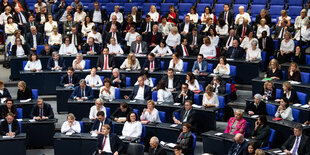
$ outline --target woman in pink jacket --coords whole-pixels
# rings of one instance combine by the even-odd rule
[[[243,114],[241,110],[237,110],[235,113],[235,117],[231,117],[228,122],[227,129],[226,127],[225,133],[234,134],[240,133],[244,135],[245,133],[245,131],[247,124],[245,119],[243,119]]]

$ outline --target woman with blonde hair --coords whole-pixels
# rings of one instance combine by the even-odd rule
[[[160,18],[160,14],[158,13],[155,5],[151,5],[150,8],[150,12],[147,14],[150,15],[151,19],[151,21],[156,22],[158,22]]]
[[[269,63],[269,67],[265,75],[263,76],[266,78],[277,79],[279,79],[277,80],[282,79],[283,75],[281,69],[281,67],[276,59],[272,59]]]
[[[205,93],[203,94],[203,98],[202,105],[205,107],[219,107],[219,102],[218,97],[214,92],[214,88],[210,83],[205,89]]]
[[[263,89],[261,93],[261,94],[263,97],[263,99],[268,100],[274,100],[276,96],[276,90],[272,81],[266,81],[264,84]]]
[[[122,69],[138,70],[142,69],[141,68],[140,64],[138,60],[135,56],[135,54],[131,52],[131,53],[128,54],[127,58],[120,67]]]
[[[179,45],[181,40],[181,36],[178,32],[178,28],[176,27],[172,27],[171,31],[168,35],[167,39],[166,40],[167,45],[171,48],[175,49],[177,45]]]
[[[58,30],[56,26],[54,26],[52,30],[53,31],[51,35],[49,36],[48,43],[51,47],[52,45],[51,49],[52,47],[52,51],[58,51],[60,48],[61,43],[62,45],[62,35],[58,33]]]
[[[24,81],[20,81],[19,83],[18,81],[18,87],[17,96],[17,100],[26,100],[34,98],[32,97],[32,93],[31,89],[29,89]]]
[[[171,68],[177,72],[182,72],[183,70],[183,60],[181,59],[180,58],[178,53],[176,53],[172,55],[172,60],[170,60],[169,67],[167,68]]]
[[[85,67],[85,63],[87,63],[83,60],[83,56],[82,53],[77,53],[76,55],[76,59],[74,59],[72,63],[72,67],[76,70],[83,70]]]
[[[296,92],[293,88],[293,87],[288,81],[284,81],[286,82],[283,82],[282,87],[282,91],[281,98],[287,98],[289,100],[290,104],[300,103]],[[275,101],[280,101],[280,99],[276,99]]]
[[[288,16],[288,12],[285,10],[281,10],[281,15],[282,16],[278,17],[278,21],[276,26],[281,26],[281,22],[285,20],[288,22],[287,25],[289,27],[291,23],[291,18],[292,17]]]
[[[146,121],[161,123],[161,121],[159,117],[159,113],[157,109],[155,107],[155,102],[152,100],[148,100],[147,103],[147,108],[143,109],[143,111],[140,117],[140,120],[148,120]]]
[[[296,64],[298,63],[292,62],[291,62],[289,67],[288,69],[287,80],[292,81],[296,81],[301,82],[301,73],[298,65]]]
[[[61,133],[80,133],[81,131],[80,123],[79,122],[74,119],[76,119],[74,115],[75,114],[69,113],[67,116],[67,121],[65,121],[62,125],[61,129]]]
[[[295,44],[292,38],[292,36],[290,32],[285,32],[284,34],[284,38],[281,42],[280,51],[278,56],[278,60],[280,64],[287,62],[290,62],[291,57],[295,47]]]

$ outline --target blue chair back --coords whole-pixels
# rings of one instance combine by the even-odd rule
[[[166,123],[166,112],[160,111],[158,111],[159,115],[159,117],[162,123]]]
[[[110,118],[110,111],[111,111],[109,107],[108,109],[106,106],[106,118]]]
[[[193,147],[192,145],[193,151],[193,155],[194,155],[195,150],[196,146],[196,137],[195,133],[192,133],[193,139]]]
[[[229,95],[231,94],[231,84],[230,83],[226,83],[226,94],[230,94]]]
[[[301,73],[301,81],[304,83],[310,83],[310,73],[302,72]]]
[[[137,109],[133,109],[133,113],[134,111],[138,117],[139,115],[139,110]]]
[[[131,85],[131,77],[126,77],[126,87],[130,87]]]
[[[300,110],[293,108],[292,109],[292,114],[295,122],[300,122],[300,116],[299,118],[300,114]]]
[[[158,98],[157,97],[158,91],[153,91],[152,94],[152,98],[156,103]]]
[[[37,45],[36,52],[39,56],[41,52],[44,48],[44,45]]]
[[[183,72],[187,72],[188,70],[188,62],[183,62]]]
[[[180,113],[176,112],[173,114],[175,114],[175,118],[179,120],[180,120]]]
[[[266,106],[267,114],[270,116],[275,116],[276,110],[277,112],[277,107],[275,105],[269,104],[267,102]]]
[[[155,78],[151,78],[154,86],[154,88],[157,84],[157,79]]]
[[[104,76],[100,76],[100,78],[103,84],[104,80]]]
[[[164,70],[165,70],[165,61],[161,61],[161,69]]]
[[[38,89],[32,89],[32,94],[33,100],[36,100],[38,97]]]
[[[141,138],[144,138],[146,135],[146,128],[144,124],[142,126],[142,131]]]
[[[20,133],[22,133],[22,122],[20,121],[18,121],[19,125]]]
[[[226,104],[225,102],[225,98],[222,96],[218,96],[219,104],[219,108],[224,108]]]
[[[90,60],[85,59],[84,62],[85,60],[85,65],[84,69],[90,69]]]
[[[120,99],[120,89],[119,88],[115,88],[115,99]]]
[[[275,130],[270,128],[270,133],[268,142],[268,146],[264,147],[265,148],[261,148],[259,149],[265,150],[270,149],[272,145],[274,139],[275,131]]]
[[[300,104],[305,105],[306,104],[307,94],[305,93],[300,92],[296,92],[299,100]]]
[[[21,108],[17,108],[17,119],[22,119],[23,117],[23,109]]]
[[[201,105],[199,101],[200,101],[200,99],[199,94],[194,94],[194,104],[199,105]]]
[[[280,89],[276,89],[276,99],[280,99],[281,98],[282,90]]]
[[[197,12],[199,15],[203,13],[205,11],[205,7],[208,6],[212,7],[211,6],[213,2],[214,1],[212,0],[213,1],[209,3],[209,4],[206,2],[202,2],[198,4],[197,5]],[[202,1],[204,0],[200,0]]]
[[[81,133],[84,133],[84,125],[83,121],[78,121],[80,125],[81,131]]]
[[[235,77],[236,75],[236,66],[230,65],[230,75]]]
[[[23,61],[23,71],[27,63],[27,61]]]
[[[282,70],[282,80],[285,80],[286,78],[286,71]]]
[[[274,45],[274,49],[277,50],[279,49],[279,41],[275,39],[274,41],[273,39]]]
[[[310,55],[306,55],[306,64],[309,65],[310,65]]]
[[[203,88],[202,84],[199,84],[199,89],[204,92],[204,86]]]
[[[213,71],[213,64],[212,63],[208,63],[208,70],[207,68],[208,72],[212,73]]]

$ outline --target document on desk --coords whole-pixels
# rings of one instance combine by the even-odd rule
[[[35,122],[37,120],[33,119],[30,119],[29,122]]]
[[[213,135],[218,136],[220,136],[224,134],[222,133],[216,133]]]
[[[97,131],[93,132],[92,131],[91,137],[97,137],[97,132],[96,134]]]
[[[178,106],[182,103],[175,103],[172,105]]]
[[[300,107],[305,108],[309,108],[309,105],[305,104],[307,105],[303,105]]]
[[[67,132],[65,135],[69,136],[73,134],[72,132]]]
[[[258,118],[259,115],[253,115],[250,117],[254,118]]]
[[[170,127],[177,127],[179,125],[177,124],[174,124],[170,125]]]
[[[83,69],[83,72],[88,72],[92,69]]]
[[[126,138],[125,136],[120,136],[119,138],[122,140]]]
[[[2,136],[3,139],[7,139],[14,138],[16,136]]]
[[[32,101],[31,100],[31,98],[24,100],[20,100],[21,103],[24,103]]]
[[[281,150],[277,150],[272,152],[276,153],[281,153],[283,151]]]
[[[177,144],[171,143],[167,143],[166,145],[171,148],[174,148],[176,145]]]
[[[192,106],[195,108],[201,108],[202,106],[194,104]]]
[[[298,103],[297,103],[292,105],[296,107],[298,107],[302,105]]]
[[[23,120],[24,119],[15,119],[19,122]]]
[[[136,102],[136,100],[130,100],[130,102]]]

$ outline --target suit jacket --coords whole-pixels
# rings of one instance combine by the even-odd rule
[[[146,85],[144,85],[144,99],[146,100],[150,100],[152,97],[151,87],[150,87]],[[132,101],[136,96],[138,92],[140,86],[139,85],[135,85],[133,90],[129,96],[129,97]]]
[[[33,46],[33,36],[31,32],[29,33],[27,33],[26,38],[26,44],[29,51],[30,51],[30,50]],[[44,40],[43,37],[41,33],[37,33],[36,35],[36,39],[37,45],[43,45]]]
[[[56,13],[55,18],[56,21],[59,21],[63,15],[65,13],[66,9],[61,9],[57,12],[59,13]],[[72,15],[73,18],[73,13],[74,13],[72,10],[70,14]]]
[[[200,71],[198,61],[195,61],[193,66],[192,71],[193,73],[197,68],[199,71],[199,73],[204,73],[208,71],[208,65],[207,61],[205,61],[203,60],[201,65],[201,69]]]
[[[183,32],[185,24],[185,22],[184,22],[180,24],[179,25],[179,33]],[[189,25],[188,32],[192,32],[192,30],[195,26],[193,23],[189,22]]]
[[[100,9],[102,22],[103,25],[104,21],[107,21],[108,20],[107,13],[102,9]],[[88,14],[91,20],[93,21],[93,15],[95,10],[91,10]]]
[[[102,54],[98,57],[97,62],[97,67],[99,67],[103,69],[104,69],[105,60],[105,56],[106,55]],[[108,66],[114,68],[115,68],[114,57],[111,55],[107,55],[108,57]]]
[[[227,93],[226,92],[226,82],[224,80],[220,80],[219,84],[220,82],[219,86],[220,85],[217,89],[218,89],[218,93],[223,94]],[[213,79],[211,82],[211,85],[214,85]],[[214,90],[215,92],[216,87]]]
[[[155,150],[150,147],[149,150],[149,155],[166,155],[166,152],[163,147],[159,144],[156,149],[157,150],[153,151]]]
[[[106,27],[104,31],[107,33],[109,33],[110,30],[112,25],[112,22],[108,22],[106,25]],[[122,28],[120,23],[118,22],[116,22],[116,24],[118,32],[121,32],[121,28]],[[110,36],[110,38],[111,38],[111,37]]]
[[[125,22],[124,20],[121,28],[121,30],[122,32],[126,30],[128,23],[126,19]],[[130,26],[133,26],[137,27],[137,24],[134,22],[132,22]],[[129,30],[129,29],[128,28],[128,30]]]
[[[235,58],[241,58],[239,59],[243,58],[244,53],[243,49],[239,46],[235,49],[235,52],[237,52],[236,56],[232,57]],[[234,49],[235,48],[231,46],[231,48],[230,46],[226,52],[225,56],[227,57],[225,58],[231,58],[231,57],[233,53],[232,53]]]
[[[292,102],[294,104],[296,103],[300,103],[296,92],[295,90],[291,90],[291,94],[289,99],[288,97],[289,102]],[[281,95],[281,99],[282,97],[286,97],[286,93],[285,95],[283,91],[282,91]]]
[[[80,86],[76,86],[74,90],[70,97],[71,99],[75,99],[73,98],[77,97],[81,98],[82,94],[81,96],[81,90]],[[85,96],[86,98],[87,96],[88,100],[92,100],[94,97],[92,88],[88,86],[86,86],[85,91]]]
[[[5,98],[11,99],[12,98],[10,94],[10,93],[7,88],[4,88],[3,90],[3,94],[0,93],[0,99]]]
[[[16,56],[17,45],[13,45],[12,47],[12,51],[11,52],[13,56]],[[29,52],[27,51],[29,51],[26,45],[22,45],[22,47],[24,51],[25,55],[28,55]]]
[[[140,29],[139,33],[142,34],[142,32],[145,32],[147,28],[147,23],[144,21],[143,21],[140,27]],[[150,23],[151,23],[150,27],[151,25],[150,30],[152,33],[153,29],[152,31],[153,26],[155,23],[151,21]]]
[[[67,2],[64,2],[63,7],[59,7],[59,6],[61,3],[61,1],[57,1],[54,5],[54,13],[57,14],[57,12],[62,11],[60,10],[65,10],[67,8],[68,4]]]
[[[41,20],[41,13],[39,12],[40,13],[36,13],[35,20],[36,23],[40,24]],[[46,21],[48,18],[47,19],[47,14],[44,14],[45,16]],[[44,24],[43,23],[43,25],[44,25]]]
[[[117,135],[113,133],[109,133],[110,146],[111,148],[112,153],[115,153],[117,150],[120,154],[121,153],[124,147],[124,145],[122,141],[122,139],[121,141]],[[104,137],[103,135],[99,135],[98,137],[97,144],[97,150],[101,150],[102,148]]]
[[[70,26],[68,21],[66,21],[65,23],[64,21],[63,27],[63,31],[64,35],[68,33],[66,32],[70,32],[72,28],[73,27],[77,27],[77,23],[74,21],[72,21],[71,26]]]
[[[77,40],[77,44],[82,46],[84,42],[83,39],[83,35],[81,33],[77,33],[76,36]],[[71,38],[69,39],[72,40],[72,35],[74,34],[71,34],[67,35]]]
[[[116,32],[117,42],[119,44],[123,43],[122,42],[122,34],[120,32]],[[112,37],[112,32],[108,33],[105,39],[105,43],[107,44],[108,42],[110,45],[110,40]]]
[[[7,106],[3,106],[2,109],[2,117],[0,118],[5,118],[9,112],[9,108],[8,110]],[[11,108],[11,112],[16,116],[13,118],[17,119],[17,109],[15,105],[14,104]]]
[[[273,41],[271,37],[266,37],[266,46],[264,50],[263,47],[263,38],[258,39],[259,44],[259,48],[263,51],[266,51],[267,53],[268,54],[271,56],[273,55],[270,55],[271,54],[273,54],[274,46]]]
[[[20,23],[20,21],[19,14],[15,13],[13,16],[13,18],[15,22],[16,23]],[[24,11],[23,11],[19,13],[22,13],[25,18],[28,24],[29,21],[28,20],[28,13]],[[26,23],[23,24],[26,25]],[[14,7],[13,6],[13,8],[14,8]]]
[[[185,94],[187,94],[187,98],[183,99],[183,94],[179,99],[179,94],[181,93],[181,89],[177,94],[177,95],[175,99],[175,102],[180,103],[181,103],[183,106],[186,100],[190,100],[194,101],[194,93],[190,90],[188,89],[187,93]]]
[[[265,17],[266,21],[266,25],[269,25],[270,27],[271,23],[271,19],[270,15],[266,14]],[[259,25],[262,18],[259,13],[256,17],[255,22],[256,26],[258,23]]]
[[[309,137],[304,135],[302,135],[300,140],[299,142],[299,146],[297,152],[300,155],[308,154],[309,155],[310,151],[310,147],[308,146],[310,146]],[[296,141],[296,136],[292,135],[291,135],[282,146],[281,149],[283,150],[288,149],[286,150],[290,150],[294,147],[295,139]]]
[[[258,106],[257,108],[253,102],[252,102],[246,106],[245,110],[246,114],[248,111],[253,111],[254,113],[254,115],[267,115],[266,107],[266,103],[261,101]]]
[[[176,91],[177,89],[177,91],[181,89],[181,83],[179,78],[175,76],[174,75],[173,82],[173,89],[174,87]],[[168,76],[166,75],[164,75],[161,80],[165,81],[166,83],[167,88],[168,86]]]
[[[282,38],[278,38],[281,32],[282,28],[281,26],[277,26],[275,32],[275,39],[280,39]],[[293,28],[291,27],[287,27],[287,29],[285,29],[289,32],[293,32]],[[284,35],[285,31],[283,33],[283,38],[281,39],[284,39]]]
[[[28,13],[29,12],[29,8],[25,1],[23,0],[19,0],[19,2],[24,10],[24,11]],[[14,9],[16,5],[16,3],[14,2],[12,2],[11,5],[12,10],[14,11]],[[28,21],[28,18],[27,19]]]
[[[143,54],[147,54],[148,52],[148,47],[146,42],[142,41],[141,44],[141,50]],[[137,48],[136,45],[137,45],[136,41],[133,41],[130,48],[130,52],[136,53]]]
[[[66,74],[62,76],[60,82],[60,86],[64,87],[65,84],[69,84],[69,79],[68,74]],[[78,76],[75,74],[73,74],[72,79],[72,84],[74,84],[74,86],[78,86],[79,80]]]
[[[181,44],[179,45],[177,45],[175,50],[175,54],[176,53],[180,54],[178,55],[182,57],[184,56],[183,53],[183,49]],[[189,48],[189,44],[188,44],[184,47],[186,47],[187,52],[189,56],[193,56],[193,54],[190,47]]]
[[[199,34],[197,34],[196,46],[197,45],[199,48],[203,43],[203,37]],[[186,35],[187,37],[188,46],[189,45],[191,45],[193,41],[193,36],[191,32]]]
[[[27,18],[26,30],[28,30],[25,32],[31,32],[31,28],[30,30],[31,25],[29,21],[28,20]],[[39,29],[38,28],[38,24],[34,21],[33,23],[34,25],[37,29],[38,31]]]
[[[91,128],[91,131],[98,130],[96,131],[100,131],[99,126],[100,126],[100,122],[97,118],[94,122],[94,123]],[[111,120],[108,118],[105,119],[103,124],[107,124],[110,125],[111,129],[112,127],[112,120]]]
[[[96,55],[99,55],[101,51],[99,44],[95,43],[93,44],[94,48],[95,49],[91,49],[95,52],[96,52]],[[82,50],[83,52],[83,54],[87,54],[88,51],[90,51],[90,47],[88,43],[84,45]]]
[[[228,20],[227,18],[228,24],[229,26],[233,26],[234,24],[234,16],[233,12],[229,11],[228,14],[228,18],[227,16]],[[219,18],[223,18],[225,21],[224,17],[224,13],[226,12],[222,11],[219,16]]]
[[[248,144],[246,140],[245,139],[243,143],[242,143],[237,151],[236,155],[242,155],[246,153],[247,151]],[[228,155],[232,155],[234,154],[234,150],[235,152],[238,145],[235,141],[229,150],[228,153]]]
[[[123,74],[119,74],[121,82],[119,83],[115,83],[112,81],[116,79],[112,74],[111,76],[112,86],[120,88],[118,87],[126,87],[126,76]]]
[[[229,37],[231,36],[226,36],[223,40],[221,44],[221,47],[226,47],[226,45],[229,40]],[[237,38],[236,34],[231,40],[232,43],[234,39],[235,40],[238,40],[240,46],[240,40],[238,36]]]
[[[242,36],[244,25],[242,25],[244,24],[240,25],[237,27],[237,31],[236,36],[240,38],[242,37]],[[252,32],[252,29],[250,25],[247,25],[246,28],[245,36],[247,36],[248,35],[251,30]]]
[[[53,57],[51,57],[48,59],[47,68],[49,70],[51,70],[54,66],[55,68],[55,63],[53,59]],[[62,70],[65,70],[66,68],[65,61],[60,55],[58,62],[58,66],[62,67]]]
[[[139,27],[140,27],[140,25],[142,22],[142,16],[140,12],[136,12],[136,26]]]
[[[54,115],[51,105],[47,103],[44,103],[43,106],[43,116],[45,116],[49,118],[49,119],[53,119],[54,117]],[[31,113],[29,117],[31,118],[39,116],[39,108],[37,104],[35,104],[32,109]]]
[[[22,100],[29,99],[29,98],[33,99],[32,92],[32,90],[27,87],[26,86],[25,92],[23,92],[19,90],[18,89],[17,96],[17,100]]]
[[[7,135],[5,134],[9,132],[9,128],[7,120],[5,118],[5,120],[1,122],[1,135]],[[12,123],[12,126],[11,131],[16,133],[14,134],[17,135],[18,135],[20,131],[19,125],[18,121],[14,119]]]
[[[153,67],[155,68],[155,71],[157,71],[161,70],[161,61],[160,63],[159,59],[155,59],[157,58],[154,59],[155,63]],[[143,65],[142,69],[145,70],[143,69],[148,68],[150,71],[150,64],[151,64],[149,60],[147,59],[146,59]]]
[[[189,123],[194,127],[194,126],[196,119],[195,117],[196,113],[194,110],[195,109],[191,109],[187,117],[187,119],[186,123]],[[182,121],[184,120],[186,116],[185,115],[186,111],[184,107],[183,108],[175,110],[172,115],[174,116],[172,117],[175,117],[175,113],[179,113],[180,115],[180,120],[178,121],[185,123],[185,122]]]
[[[153,32],[148,32],[150,33],[147,33],[145,37],[143,38],[145,38],[144,41],[147,42],[148,46],[150,46],[153,34]],[[158,32],[155,34],[155,44],[158,45],[159,45],[161,40],[162,40],[162,33]]]

